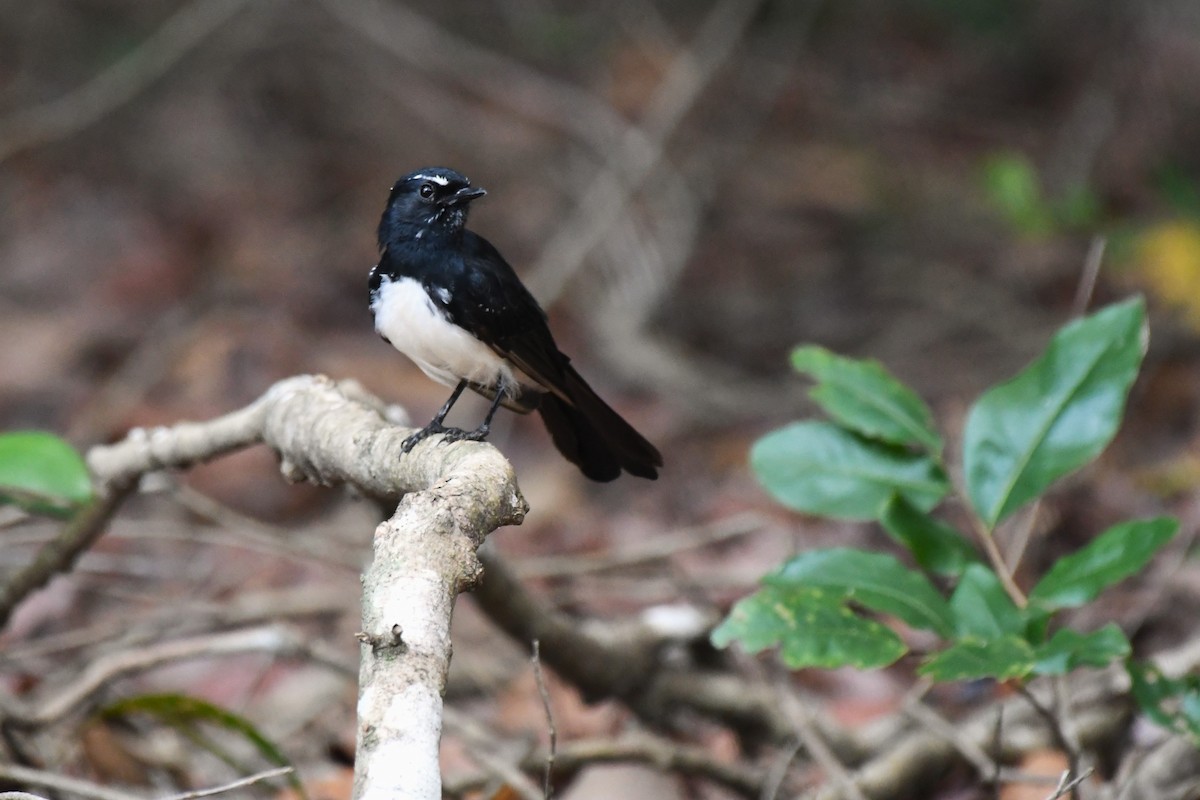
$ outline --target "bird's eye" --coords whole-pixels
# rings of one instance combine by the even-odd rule
[[[427,199],[433,196],[434,192],[434,189],[431,183],[425,182],[418,189],[420,197]]]

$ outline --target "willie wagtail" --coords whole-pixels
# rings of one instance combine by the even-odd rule
[[[494,246],[465,227],[469,203],[486,193],[450,168],[430,167],[403,176],[393,186],[377,232],[381,258],[369,275],[370,303],[377,331],[432,379],[453,388],[453,393],[427,426],[403,442],[405,453],[427,436],[443,433],[445,441],[484,440],[500,404],[519,413],[539,412],[557,448],[588,477],[601,482],[615,479],[622,471],[653,480],[663,463],[660,453],[593,391],[556,345],[543,310]],[[493,401],[481,425],[472,432],[443,426],[444,418],[467,386]]]

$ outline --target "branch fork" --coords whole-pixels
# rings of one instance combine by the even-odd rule
[[[442,795],[438,753],[442,722],[442,700],[451,653],[449,628],[455,596],[477,585],[483,571],[475,551],[498,526],[521,524],[527,509],[510,464],[490,445],[465,440],[442,447],[425,441],[404,455],[401,446],[411,430],[388,423],[381,403],[352,382],[338,384],[323,376],[300,376],[280,381],[250,405],[212,421],[133,431],[120,443],[92,448],[86,460],[105,494],[160,469],[180,469],[256,443],[265,443],[279,455],[284,477],[327,485],[347,484],[386,505],[397,503],[395,513],[375,529],[373,558],[363,577],[363,617],[354,798],[406,798],[436,800]]]

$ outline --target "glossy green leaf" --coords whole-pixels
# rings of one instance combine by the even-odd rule
[[[1013,635],[1007,635],[992,639],[965,638],[928,658],[918,669],[919,673],[937,681],[970,680],[984,678],[992,678],[1001,681],[1028,676],[1032,671],[1037,660],[1033,649],[1023,638]]]
[[[895,495],[886,503],[880,516],[880,523],[890,536],[908,549],[921,567],[931,572],[957,578],[968,564],[979,562],[979,557],[974,547],[957,529],[935,519],[915,507],[901,496]]]
[[[1130,387],[1135,379],[1148,340],[1143,299],[1136,297],[1066,325],[1053,339],[1045,352],[1017,376],[985,393],[970,411],[964,433],[964,473],[968,494],[977,513],[990,528],[1029,501],[1041,494],[1052,482],[1094,459],[1110,441],[1119,426]]]
[[[954,618],[948,603],[925,576],[908,568],[890,555],[845,548],[833,548],[805,552],[795,557],[763,580],[771,586],[823,589],[835,597],[853,601],[870,609],[897,617],[915,628],[933,631],[944,637],[952,636],[954,629]]]
[[[1155,723],[1169,730],[1189,736],[1196,742],[1200,744],[1200,675],[1189,675],[1179,678],[1169,678],[1152,664],[1129,661],[1127,667],[1131,680],[1132,694],[1139,707]]]
[[[992,570],[981,564],[971,564],[966,567],[949,603],[954,615],[956,632],[961,636],[985,640],[992,640],[1009,634],[1022,635],[1025,624],[1025,617],[1006,592],[998,578]]]
[[[795,369],[812,377],[817,382],[808,394],[840,425],[864,436],[897,445],[918,445],[936,454],[941,451],[942,441],[935,428],[930,410],[918,395],[894,377],[878,361],[844,358],[820,346],[805,346],[795,350],[792,355],[792,363]]]
[[[937,503],[949,489],[945,473],[930,458],[878,442],[866,440],[831,423],[807,421],[795,423],[766,435],[755,444],[751,452],[751,464],[761,483],[780,503],[803,512],[845,519],[865,520],[876,518],[885,502],[894,494],[900,494],[919,509],[927,510]]]
[[[93,497],[90,476],[82,458],[67,442],[52,434],[36,431],[0,434],[0,504],[15,504],[33,512],[60,515],[68,514]]]
[[[1169,542],[1178,530],[1179,522],[1169,517],[1129,521],[1114,526],[1075,553],[1060,558],[1030,593],[1030,601],[1050,610],[1082,606],[1097,597],[1101,591],[1139,572],[1162,547]]]
[[[851,666],[862,669],[877,668],[893,663],[907,651],[905,645],[891,629],[875,621],[861,617],[842,605],[840,599],[821,589],[768,585],[737,603],[726,620],[713,631],[710,641],[720,649],[737,640],[750,654],[778,645],[782,661],[792,669],[809,667],[832,668]]]
[[[97,712],[99,716],[110,719],[124,717],[134,714],[145,714],[156,718],[165,724],[185,732],[201,723],[211,725],[234,734],[249,742],[263,759],[276,766],[290,766],[290,762],[279,747],[266,736],[249,720],[228,710],[202,699],[181,694],[166,693],[141,695],[118,700],[104,707]],[[303,788],[297,776],[293,773],[286,777],[291,786],[304,798]]]
[[[1073,670],[1082,667],[1105,667],[1117,660],[1125,658],[1130,654],[1131,648],[1128,639],[1117,625],[1111,623],[1095,631],[1085,634],[1069,629],[1061,629],[1047,642],[1035,648],[1037,661],[1033,672],[1042,675],[1064,675]]]

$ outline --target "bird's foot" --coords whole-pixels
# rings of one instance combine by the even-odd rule
[[[448,428],[436,422],[431,422],[430,424],[406,438],[402,443],[401,448],[403,453],[408,453],[421,441],[433,435],[455,430],[457,429]]]
[[[489,426],[481,426],[481,427],[471,431],[455,428],[448,428],[443,431],[443,438],[439,444],[444,445],[459,441],[484,441],[489,433]]]
[[[432,436],[441,434],[442,438],[437,444],[444,445],[460,441],[484,441],[489,433],[489,427],[485,426],[469,431],[458,428],[445,426],[432,421],[429,425],[406,438],[401,445],[402,452],[408,453],[421,441]]]

